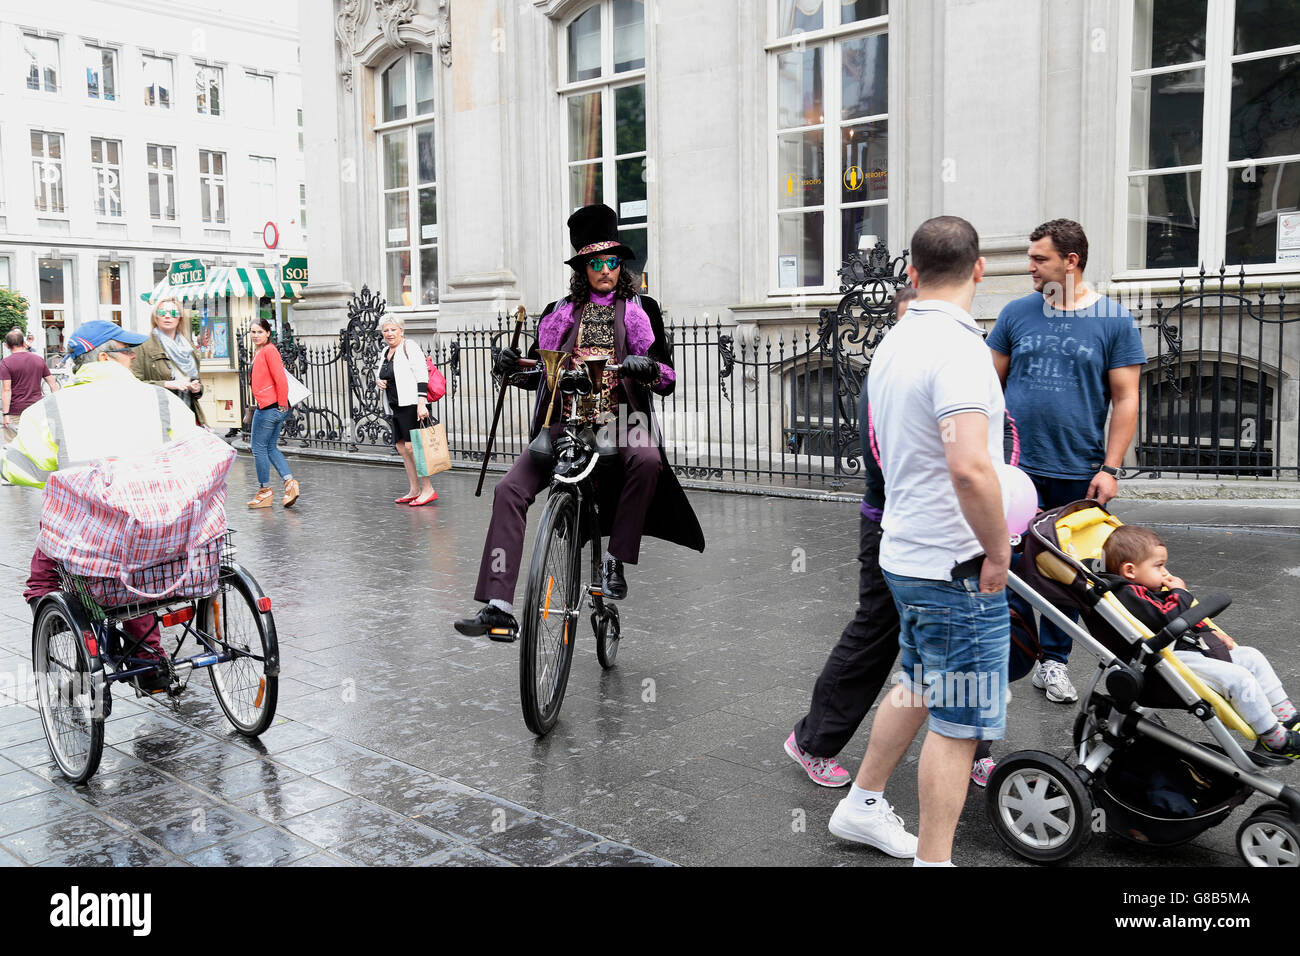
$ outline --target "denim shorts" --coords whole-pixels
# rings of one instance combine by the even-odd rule
[[[1010,633],[1006,591],[986,595],[979,591],[979,578],[974,576],[947,581],[914,578],[884,573],[899,612],[901,683],[923,699],[930,712],[929,729],[942,736],[957,739],[996,740],[1005,736],[1006,698]]]

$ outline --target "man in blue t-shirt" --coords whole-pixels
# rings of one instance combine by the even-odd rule
[[[1004,307],[988,340],[997,372],[1004,383],[1007,408],[1018,426],[1021,442],[1020,467],[1032,477],[1044,509],[1091,497],[1104,504],[1117,495],[1119,472],[1137,426],[1140,374],[1146,358],[1134,317],[1124,306],[1093,291],[1083,279],[1088,257],[1088,241],[1080,224],[1062,219],[1045,223],[1032,233],[1029,257],[1035,292]],[[1067,703],[1078,700],[1066,668],[1073,638],[1045,619],[1039,628],[1043,659],[1033,673],[1034,686],[1044,689],[1050,701]],[[1032,613],[1025,603],[1014,597],[1011,604],[1024,616]],[[1105,428],[1108,410],[1112,416],[1108,435]]]

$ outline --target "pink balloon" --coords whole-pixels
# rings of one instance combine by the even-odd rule
[[[1030,477],[1017,467],[997,462],[995,466],[997,471],[1001,488],[1003,508],[1006,519],[1008,532],[1012,536],[1019,536],[1025,533],[1038,509],[1038,500],[1037,491]]]

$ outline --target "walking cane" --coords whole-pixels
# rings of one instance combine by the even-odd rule
[[[478,482],[474,496],[480,498],[491,453],[509,382],[503,377],[485,450]],[[516,313],[516,322],[510,348],[517,351],[522,330],[527,317],[526,306],[520,305]]]

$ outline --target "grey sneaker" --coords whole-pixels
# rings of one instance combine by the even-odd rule
[[[877,805],[868,807],[846,797],[839,802],[830,819],[828,826],[829,831],[839,838],[870,845],[896,858],[914,858],[917,847],[917,837],[907,832],[901,818],[893,812],[889,803],[882,798]]]
[[[1044,660],[1037,663],[1031,680],[1034,687],[1045,690],[1046,696],[1049,701],[1060,703],[1070,703],[1078,700],[1078,695],[1071,682],[1065,664],[1052,660]]]

